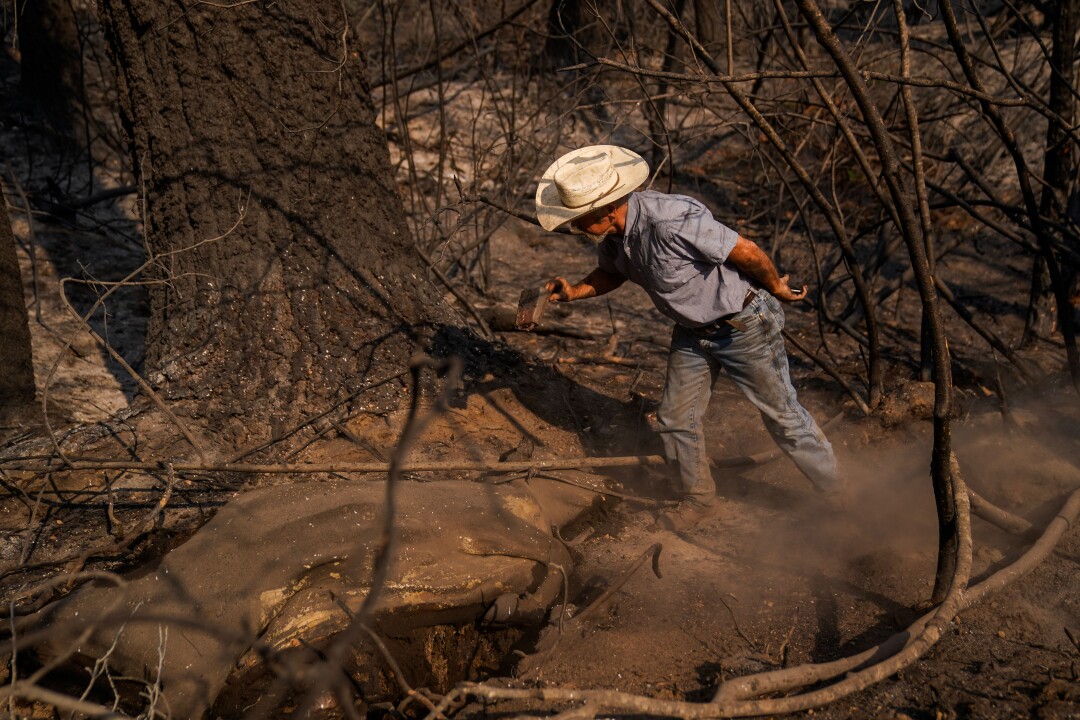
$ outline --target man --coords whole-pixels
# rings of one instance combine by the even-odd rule
[[[562,156],[544,174],[536,195],[537,219],[547,231],[569,222],[572,231],[584,233],[598,243],[598,267],[575,285],[558,276],[547,284],[552,300],[566,302],[598,296],[619,288],[628,278],[644,288],[660,312],[675,321],[664,391],[657,417],[667,459],[679,466],[680,505],[657,518],[660,526],[674,531],[688,528],[716,512],[715,489],[706,452],[703,421],[714,381],[722,367],[760,412],[771,437],[823,494],[835,495],[841,488],[832,447],[809,413],[802,407],[791,384],[783,337],[784,313],[779,303],[805,299],[807,287],[794,288],[757,245],[716,221],[703,204],[689,197],[649,191],[634,192],[650,174],[646,162],[637,154],[615,145],[585,147]]]

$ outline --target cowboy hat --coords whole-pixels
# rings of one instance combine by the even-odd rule
[[[612,145],[597,145],[577,149],[562,156],[549,167],[540,181],[535,199],[537,220],[545,230],[550,230],[621,198],[633,191],[646,180],[649,174],[648,164],[641,156],[627,149]]]

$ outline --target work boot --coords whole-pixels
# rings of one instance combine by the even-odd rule
[[[691,500],[684,500],[675,507],[664,511],[658,515],[656,522],[658,528],[676,532],[688,530],[712,516],[719,510],[719,504],[714,500],[707,503],[702,503]]]

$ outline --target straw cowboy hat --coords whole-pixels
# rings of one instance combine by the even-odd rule
[[[540,181],[535,200],[537,220],[545,230],[550,230],[623,197],[633,191],[645,181],[649,174],[648,164],[641,156],[627,149],[612,145],[598,145],[577,149],[562,156],[549,167]]]

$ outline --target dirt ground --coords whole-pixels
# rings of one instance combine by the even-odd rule
[[[576,482],[594,482],[629,499],[609,495],[579,522],[563,530],[576,562],[564,613],[586,606],[654,543],[662,543],[659,578],[639,570],[580,635],[567,635],[535,672],[539,682],[578,688],[611,688],[663,698],[707,700],[720,680],[755,671],[835,658],[866,648],[910,623],[931,594],[936,534],[928,469],[931,443],[924,388],[911,383],[910,358],[896,358],[887,409],[868,419],[814,366],[793,352],[793,376],[804,403],[827,429],[856,498],[844,512],[827,508],[787,459],[715,472],[723,512],[688,533],[650,530],[655,510],[672,497],[663,471],[624,470],[571,475]],[[663,383],[668,325],[639,289],[627,287],[607,298],[551,308],[549,328],[571,326],[591,339],[544,332],[500,334],[499,341],[517,362],[470,379],[464,398],[425,433],[413,459],[534,459],[656,453],[660,446],[649,426]],[[824,718],[929,719],[1080,718],[1080,650],[1067,635],[1080,636],[1080,532],[1071,527],[1055,553],[1032,574],[966,612],[928,656],[900,675],[812,714]],[[1039,388],[1022,388],[997,366],[974,335],[953,318],[950,330],[963,409],[955,424],[956,453],[969,484],[999,504],[1040,524],[1050,520],[1065,494],[1080,485],[1080,403],[1061,372],[1061,351],[1047,342],[1028,357],[1048,374]],[[39,387],[50,396],[60,433],[72,432],[124,410],[134,393],[133,383],[78,326],[59,300],[57,280],[68,275],[115,279],[140,262],[137,232],[124,205],[110,207],[92,232],[37,216],[33,235],[17,194],[5,181],[21,252]],[[592,268],[592,249],[577,238],[545,235],[515,221],[494,236],[492,302],[513,303],[520,289],[557,274],[576,280]],[[770,450],[771,443],[751,406],[726,379],[719,380],[706,421],[711,453],[720,459]],[[365,414],[348,421],[350,434],[329,432],[299,458],[383,460],[393,445],[402,415]],[[986,237],[959,250],[947,261],[972,285],[998,285],[1024,264]],[[135,290],[110,306],[109,340],[138,365],[146,298]],[[975,574],[982,577],[1023,550],[1011,537],[975,520]],[[10,493],[1,503],[0,555],[8,563],[25,548],[26,509]],[[54,534],[36,540],[36,558],[56,556],[92,539],[61,530],[70,519],[65,510],[52,517]],[[789,328],[810,343],[815,339],[810,308],[796,305],[788,310]],[[554,710],[518,703],[465,707],[470,717]],[[34,193],[47,172],[13,156],[7,167]],[[791,242],[776,254],[783,270],[808,278],[807,260]],[[719,215],[738,224],[740,200],[708,189],[704,194]],[[6,147],[21,142],[26,117],[8,109],[0,140]],[[1001,332],[1012,337],[1022,321],[1020,288],[1010,310],[998,314]],[[3,429],[8,443],[39,431],[37,423],[13,421]],[[909,291],[896,300],[896,318],[917,318],[917,298]],[[230,496],[227,490],[215,502],[195,498],[177,513],[201,513]],[[994,276],[978,258],[990,251],[1007,256]],[[625,359],[621,364],[586,361],[605,352]],[[770,228],[750,226],[743,233],[767,241]],[[857,362],[857,353],[836,340],[843,361]],[[10,96],[13,68],[4,63],[4,96]],[[509,656],[493,674],[514,672]],[[902,336],[909,326],[897,320],[889,331]],[[703,189],[686,176],[683,191]],[[1004,396],[993,387],[1000,372]]]

